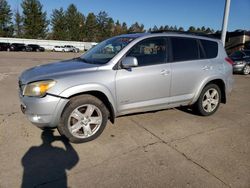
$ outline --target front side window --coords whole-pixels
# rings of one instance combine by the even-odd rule
[[[196,39],[181,37],[171,37],[172,50],[173,56],[173,61],[181,61],[194,60],[199,59],[199,49],[198,44]]]
[[[130,51],[127,55],[128,56],[136,57],[138,61],[138,66],[144,66],[157,64],[166,63],[167,57],[167,50],[166,39],[164,38],[149,38],[151,39],[146,39],[136,44]]]
[[[118,53],[126,46],[137,37],[115,37],[110,39],[109,39],[102,42],[91,49],[81,56],[80,59],[81,59],[87,63],[96,64],[105,64],[107,63]]]

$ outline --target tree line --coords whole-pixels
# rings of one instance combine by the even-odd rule
[[[98,42],[110,37],[122,34],[144,32],[149,32],[161,30],[176,31],[185,31],[183,27],[171,26],[167,25],[159,27],[155,26],[146,30],[143,24],[136,22],[129,27],[125,22],[121,22],[110,17],[107,12],[101,10],[98,14],[90,13],[86,16],[80,12],[74,4],[69,5],[65,11],[64,8],[54,9],[48,20],[47,14],[39,0],[21,0],[22,13],[18,9],[14,11],[11,10],[10,6],[6,0],[0,0],[0,37],[14,37],[21,38],[44,39],[60,40],[79,41],[93,41]],[[214,30],[206,27],[196,28],[191,25],[187,31],[194,32],[214,33]]]

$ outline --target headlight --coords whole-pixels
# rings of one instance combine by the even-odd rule
[[[27,84],[24,89],[23,94],[25,96],[42,97],[46,94],[46,92],[56,84],[56,81],[51,80],[48,80],[44,81],[40,81]]]

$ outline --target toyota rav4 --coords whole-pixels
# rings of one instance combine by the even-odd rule
[[[157,110],[182,106],[190,106],[202,116],[207,116],[215,113],[221,103],[226,103],[227,97],[232,89],[232,62],[227,56],[223,46],[219,40],[197,35],[169,32],[157,33],[130,34],[113,37],[102,42],[78,58],[50,64],[38,66],[24,71],[19,78],[21,108],[31,122],[41,128],[50,127],[57,127],[61,135],[65,135],[71,142],[85,142],[95,139],[101,134],[109,119],[113,124],[116,117],[127,114]]]

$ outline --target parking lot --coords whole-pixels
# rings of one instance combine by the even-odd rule
[[[36,181],[36,187],[158,187],[250,187],[250,76],[234,75],[235,81],[234,89],[226,105],[222,104],[217,113],[208,117],[201,117],[183,109],[172,109],[121,117],[116,119],[115,125],[109,123],[100,137],[94,141],[82,144],[69,144],[59,136],[57,130],[44,132],[31,124],[21,112],[19,106],[17,81],[20,73],[29,67],[79,56],[77,53],[57,53],[45,52],[41,53],[13,52],[0,52],[0,166],[0,188],[28,187],[32,182]]]

